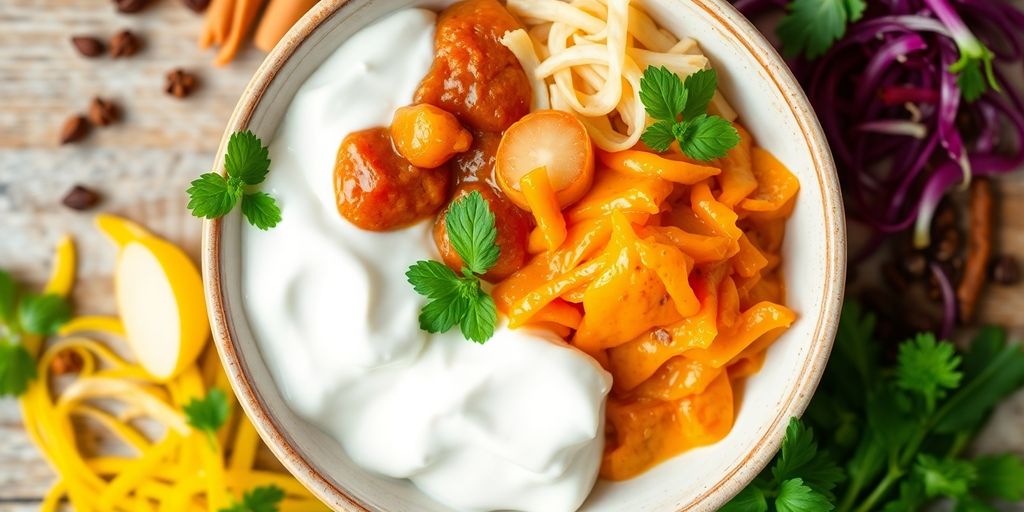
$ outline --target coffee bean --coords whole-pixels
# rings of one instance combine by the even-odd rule
[[[110,53],[113,58],[129,57],[137,53],[141,45],[139,38],[129,30],[124,30],[114,35],[110,42]]]
[[[94,124],[98,126],[107,126],[117,121],[119,117],[119,110],[117,105],[108,100],[97,97],[94,97],[90,105],[89,112],[89,120]]]
[[[72,115],[63,124],[60,135],[60,144],[67,144],[77,142],[84,138],[87,135],[89,127],[87,120],[82,115]]]
[[[101,198],[98,193],[90,189],[80,185],[76,185],[64,196],[62,203],[67,207],[76,210],[87,210],[98,204]]]
[[[182,0],[182,3],[187,7],[196,13],[200,13],[206,10],[209,5],[210,0]]]
[[[89,36],[73,36],[71,41],[76,50],[83,56],[90,58],[98,57],[104,53],[105,49],[104,43],[97,38]]]
[[[123,13],[134,13],[143,9],[149,2],[148,0],[113,0],[117,11]]]

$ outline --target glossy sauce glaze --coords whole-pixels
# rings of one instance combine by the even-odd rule
[[[416,316],[426,301],[406,282],[405,271],[417,260],[438,259],[429,219],[386,232],[362,230],[338,214],[334,186],[334,170],[339,142],[349,134],[387,125],[397,109],[409,103],[432,61],[435,13],[414,9],[398,12],[356,33],[325,61],[296,94],[269,149],[275,166],[264,185],[282,204],[284,218],[275,229],[263,232],[246,224],[243,230],[242,287],[246,316],[265,361],[285,401],[300,416],[335,438],[355,465],[377,475],[407,479],[446,507],[463,510],[573,511],[581,505],[596,480],[604,441],[604,400],[611,387],[610,376],[592,360],[544,329],[498,329],[485,346],[467,342],[457,330],[433,335],[421,330]]]

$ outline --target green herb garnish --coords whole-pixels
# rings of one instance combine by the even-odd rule
[[[252,225],[262,230],[266,230],[275,226],[281,221],[281,211],[273,198],[266,193],[248,191],[246,187],[252,187],[263,182],[269,170],[270,163],[268,148],[262,144],[262,141],[249,131],[234,133],[229,140],[225,157],[225,168],[227,177],[215,172],[205,173],[192,182],[188,190],[189,200],[187,207],[194,216],[209,219],[219,218],[231,211],[240,200],[242,213]]]
[[[656,68],[652,66],[646,69],[641,80],[640,98],[648,114],[656,122],[645,130],[641,137],[642,142],[655,151],[664,152],[674,142],[678,142],[683,153],[697,160],[708,161],[723,157],[740,142],[740,137],[735,128],[726,120],[718,116],[707,114],[707,109],[717,87],[717,73],[713,70],[703,70],[695,72],[684,81],[676,74],[664,67]]]
[[[278,512],[278,506],[285,496],[285,492],[279,487],[275,485],[268,485],[254,488],[244,493],[241,501],[237,502],[232,506],[228,508],[223,508],[218,512]]]
[[[201,399],[192,399],[183,409],[189,425],[205,433],[213,446],[216,446],[216,432],[226,423],[229,413],[229,408],[226,393],[218,388],[213,388],[208,392],[207,396]]]
[[[788,58],[802,54],[811,59],[821,56],[837,41],[843,37],[849,24],[857,21],[862,17],[866,8],[866,0],[794,0],[789,5],[787,14],[779,24],[777,32],[782,42],[783,52]]]
[[[465,338],[483,344],[493,335],[497,317],[497,309],[492,297],[483,289],[480,277],[495,265],[500,255],[500,249],[496,242],[497,233],[495,217],[489,208],[488,203],[479,192],[474,191],[452,203],[445,217],[445,224],[449,240],[463,262],[462,275],[457,274],[443,263],[430,260],[417,262],[409,268],[406,275],[416,292],[431,300],[420,311],[419,320],[421,329],[433,333],[446,332],[457,324]]]
[[[28,294],[20,295],[16,284],[10,274],[0,270],[0,396],[18,396],[24,393],[31,381],[37,377],[36,365],[32,355],[22,342],[25,335],[47,336],[56,333],[60,326],[69,320],[71,312],[70,307],[65,299],[55,294]]]
[[[925,334],[901,343],[895,363],[883,364],[879,344],[874,338],[874,318],[852,302],[844,310],[831,359],[820,386],[802,422],[792,419],[776,461],[726,506],[722,512],[812,511],[867,512],[907,512],[925,510],[936,499],[953,500],[957,511],[993,511],[990,500],[1024,500],[1024,460],[1012,454],[966,457],[962,454],[995,406],[1003,399],[1024,385],[1024,351],[1018,346],[1007,344],[1002,329],[984,328],[967,351],[960,356],[952,344]],[[823,436],[816,441],[811,427]]]

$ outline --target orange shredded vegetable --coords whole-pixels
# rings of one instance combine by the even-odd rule
[[[494,287],[493,296],[512,327],[528,325],[550,329],[603,365],[613,375],[613,389],[607,404],[607,442],[600,475],[613,480],[627,479],[678,453],[722,439],[730,431],[736,414],[734,390],[740,381],[761,369],[768,347],[796,320],[796,313],[786,307],[781,262],[786,220],[793,210],[799,186],[794,175],[766,151],[755,146],[750,134],[737,125],[742,141],[722,159],[705,164],[689,161],[676,153],[656,154],[638,148],[614,153],[598,151],[593,187],[575,203],[560,212],[544,173],[530,173],[521,180],[521,188],[538,223],[529,242],[530,262]]]

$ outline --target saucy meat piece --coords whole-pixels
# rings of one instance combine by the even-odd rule
[[[518,60],[499,40],[508,31],[522,28],[517,20],[496,0],[464,0],[443,11],[437,22],[435,41],[435,58],[431,68],[415,95],[415,102],[430,103],[451,112],[463,123],[474,129],[499,133],[530,111],[531,86]]]
[[[494,176],[494,171],[497,149],[501,140],[501,133],[477,131],[473,133],[472,143],[468,150],[455,156],[451,161],[455,175],[456,183],[484,182],[489,184],[497,190],[498,186]]]
[[[366,230],[383,231],[400,228],[432,215],[446,202],[451,170],[446,165],[432,170],[415,167],[395,152],[387,128],[374,128],[349,134],[342,142],[337,154],[334,172],[335,196],[339,213],[355,225]]]
[[[480,192],[489,205],[496,218],[497,242],[500,248],[500,256],[495,266],[482,277],[491,282],[501,281],[524,266],[528,258],[527,248],[529,235],[533,227],[532,217],[514,205],[485,183],[473,182],[459,185],[454,195],[453,201],[474,191]],[[444,220],[448,208],[438,216],[434,230],[434,238],[443,261],[456,272],[461,272],[463,262],[449,241]]]

